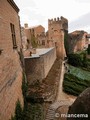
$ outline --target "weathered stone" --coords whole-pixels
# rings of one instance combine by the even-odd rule
[[[90,120],[90,88],[88,88],[80,94],[75,101],[70,107],[68,113],[68,114],[72,114],[76,115],[74,114],[78,115],[79,113],[79,115],[84,114],[84,116],[82,117],[78,117],[74,118],[76,117],[71,117],[66,120]],[[87,117],[88,115],[88,119]]]
[[[89,43],[89,39],[86,37],[88,33],[84,31],[77,31],[79,30],[75,31],[69,34],[68,41],[69,49],[69,53],[80,51],[81,51],[87,48]]]

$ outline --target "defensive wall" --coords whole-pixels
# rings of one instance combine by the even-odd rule
[[[38,79],[41,83],[43,78],[44,79],[47,75],[51,68],[53,64],[56,59],[56,49],[54,48],[46,48],[44,49],[37,49],[36,52],[38,54],[32,54],[32,56],[27,57],[23,58],[25,59],[25,68],[27,79],[30,84],[33,82],[37,81]]]

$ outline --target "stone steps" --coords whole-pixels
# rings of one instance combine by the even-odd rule
[[[50,107],[46,116],[46,119],[44,120],[54,120],[55,114],[55,110],[54,109],[50,109]]]
[[[66,100],[61,100],[63,101],[57,101],[50,106],[47,113],[46,118],[45,120],[54,120],[55,118],[55,112],[59,107],[64,105],[67,106],[71,105],[71,102]]]

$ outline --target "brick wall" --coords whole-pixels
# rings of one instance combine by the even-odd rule
[[[7,0],[0,0],[0,49],[4,49],[3,50],[0,56],[0,120],[9,120],[12,114],[13,116],[15,108],[16,102],[19,98],[20,99],[22,106],[23,104],[23,100],[21,87],[22,83],[22,69],[20,63],[18,52],[19,50],[20,52],[21,42],[20,32],[19,19],[18,14],[15,10],[10,4]],[[17,45],[17,49],[13,49],[13,45],[11,32],[10,23],[14,24],[15,26],[16,41]]]

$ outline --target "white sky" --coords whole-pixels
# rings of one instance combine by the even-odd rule
[[[76,30],[84,30],[88,32],[90,32],[90,0],[14,0],[17,5],[20,9],[20,14],[19,12],[20,16],[21,24],[23,27],[24,23],[28,23],[30,25],[28,26],[33,26],[41,24],[42,25],[46,28],[47,31],[48,25],[48,19],[52,19],[53,18],[62,16],[68,19],[69,23],[69,32]]]

